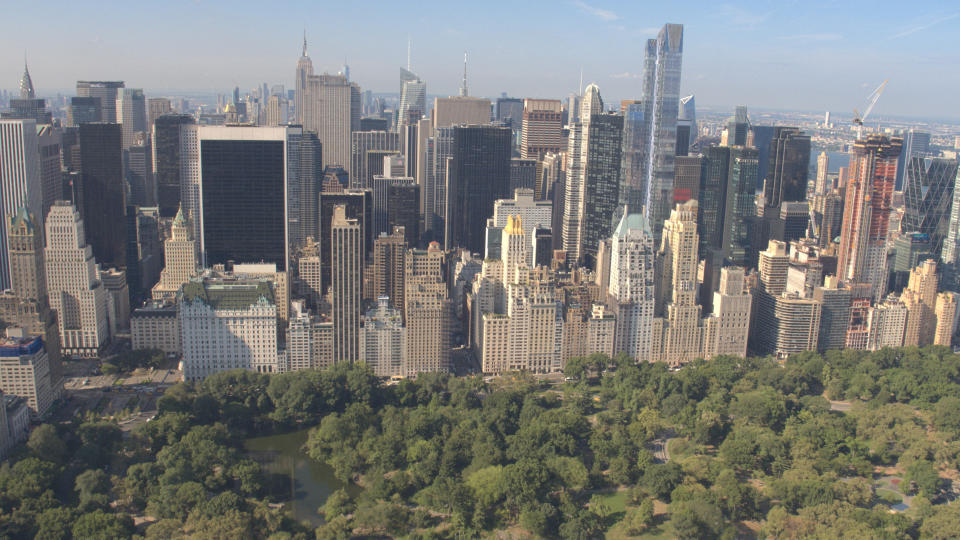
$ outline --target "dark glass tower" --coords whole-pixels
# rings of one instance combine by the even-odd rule
[[[355,190],[351,189],[344,192],[329,193],[325,192],[319,194],[319,204],[317,241],[320,248],[321,272],[321,287],[325,290],[331,284],[331,225],[335,207],[341,205],[345,207],[345,214],[347,219],[356,219],[361,227],[361,240],[363,247],[362,259],[366,260],[366,255],[372,249],[373,241],[372,235],[373,227],[373,199],[371,190]]]
[[[765,208],[780,207],[782,202],[789,201],[801,201],[806,200],[806,196],[810,161],[810,137],[796,127],[774,127],[774,133],[770,148],[770,165],[764,188]]]
[[[906,165],[904,191],[904,214],[901,224],[901,230],[906,233],[919,233],[927,237],[934,257],[939,259],[944,239],[948,231],[950,215],[958,169],[958,160],[919,157],[915,155],[906,161]]]
[[[751,246],[751,227],[756,215],[754,197],[759,165],[758,153],[755,148],[745,147],[735,147],[730,149],[730,158],[728,180],[725,198],[725,212],[722,245],[725,259],[734,265],[750,267],[755,266],[758,246]]]
[[[511,156],[511,132],[509,128],[490,126],[471,125],[453,128],[453,157],[447,171],[445,248],[463,247],[475,253],[483,253],[486,220],[493,215],[494,200],[509,197],[510,162]]]
[[[180,205],[181,199],[181,163],[180,126],[194,123],[193,117],[185,114],[168,114],[156,118],[153,130],[153,144],[154,148],[153,163],[157,193],[157,201],[161,217],[174,217]]]
[[[587,147],[587,155],[584,171],[582,230],[581,235],[581,256],[588,259],[588,266],[594,267],[593,260],[596,256],[600,241],[607,238],[612,234],[615,215],[618,206],[621,170],[622,142],[624,117],[616,114],[591,114]]]
[[[286,271],[285,189],[284,140],[201,140],[200,145],[202,182],[201,189],[203,224],[203,248],[207,267],[232,261],[239,263],[263,262],[276,264],[279,271]]]
[[[703,160],[701,168],[701,178],[698,220],[698,230],[700,231],[699,248],[701,258],[705,257],[708,251],[712,249],[721,249],[724,229],[725,209],[730,159],[730,147],[711,146],[703,150]]]
[[[390,231],[395,227],[400,226],[404,227],[406,244],[411,247],[417,247],[419,243],[419,224],[420,220],[419,209],[420,192],[419,185],[412,183],[406,184],[393,184],[388,187],[387,222]]]
[[[126,268],[125,247],[127,243],[127,222],[125,216],[126,204],[122,160],[122,133],[120,124],[110,123],[90,123],[79,126],[79,137],[81,164],[81,216],[84,222],[87,240],[92,247],[94,256],[103,268]]]

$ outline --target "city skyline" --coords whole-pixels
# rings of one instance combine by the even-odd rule
[[[176,90],[226,93],[235,86],[250,88],[265,82],[293,87],[293,66],[301,48],[304,28],[316,72],[337,72],[345,61],[363,90],[397,93],[397,68],[407,65],[406,41],[411,40],[412,68],[427,84],[431,95],[456,95],[462,79],[463,50],[470,52],[468,78],[471,95],[496,97],[503,91],[512,96],[561,97],[578,90],[581,67],[584,84],[597,83],[610,103],[641,96],[642,49],[665,20],[684,23],[686,47],[681,93],[696,94],[701,107],[719,107],[745,103],[756,109],[830,110],[843,116],[864,105],[868,93],[887,77],[892,80],[873,116],[960,117],[960,106],[935,99],[960,83],[959,58],[948,53],[960,16],[960,12],[939,6],[885,6],[881,17],[850,6],[819,2],[770,8],[739,4],[684,3],[682,8],[573,0],[558,4],[493,5],[464,19],[456,7],[432,2],[418,13],[399,13],[392,17],[370,18],[364,5],[285,4],[290,22],[268,29],[241,4],[225,6],[183,2],[164,6],[185,39],[172,40],[169,25],[134,24],[157,14],[135,4],[94,16],[69,4],[57,5],[63,16],[36,28],[24,5],[9,6],[7,15],[26,22],[0,36],[0,46],[9,51],[24,50],[39,96],[68,92],[77,80],[126,80],[128,87],[155,94]],[[2,86],[12,91],[22,72],[23,57],[12,54],[0,59]],[[582,31],[582,39],[556,40],[566,27]],[[511,29],[501,16],[508,7],[520,32]],[[43,30],[50,39],[34,39]],[[144,45],[130,48],[131,39]]]

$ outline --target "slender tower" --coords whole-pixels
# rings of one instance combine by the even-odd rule
[[[296,71],[295,84],[295,111],[297,122],[302,125],[304,121],[304,94],[307,84],[308,77],[314,75],[312,61],[307,54],[307,48],[306,31],[304,31],[302,50],[302,56],[298,59]]]
[[[464,97],[468,97],[467,76],[467,53],[465,50],[464,55],[464,67],[462,83],[460,90],[460,96]]]

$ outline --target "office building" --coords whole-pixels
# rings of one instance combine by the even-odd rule
[[[331,291],[332,317],[334,328],[334,362],[355,362],[359,360],[359,339],[363,259],[363,241],[362,226],[358,220],[347,218],[346,207],[338,204],[334,209],[331,224]]]
[[[420,216],[419,212],[420,186],[416,185],[410,178],[405,181],[390,183],[387,189],[387,221],[386,226],[387,230],[394,230],[399,227],[403,228],[405,240],[408,246],[420,246]]]
[[[750,123],[746,106],[740,105],[736,107],[734,116],[728,119],[725,130],[726,134],[726,141],[722,141],[720,145],[727,146],[747,146],[747,137],[750,131]]]
[[[785,203],[802,201],[806,200],[810,159],[810,136],[793,127],[778,127],[774,128],[773,137],[770,144],[769,159],[769,169],[763,181],[763,201],[761,230],[758,239],[758,245],[766,245],[766,240],[773,239],[788,242],[794,238],[787,238],[786,225],[782,212]]]
[[[405,256],[404,283],[404,303],[403,312],[407,333],[407,375],[411,376],[424,372],[447,371],[451,370],[451,340],[454,327],[454,305],[449,295],[446,279],[447,266],[444,251],[435,243],[431,243],[427,250],[414,249],[408,250]]]
[[[151,134],[157,118],[164,115],[174,113],[169,98],[146,98],[146,104],[147,122],[145,131]]]
[[[315,200],[320,180],[318,162],[320,151],[318,140],[298,126],[272,127],[184,125],[181,130],[181,178],[184,210],[191,218],[194,234],[200,245],[201,262],[204,267],[231,262],[264,262],[276,264],[281,271],[286,271],[290,257],[311,233],[316,212]]]
[[[156,206],[156,189],[152,167],[151,145],[145,132],[137,132],[132,143],[122,153],[124,177],[129,194],[126,204],[134,206]]]
[[[356,188],[371,189],[373,176],[378,175],[388,176],[389,171],[383,171],[383,161],[386,156],[400,153],[400,139],[397,133],[382,131],[367,132],[357,131],[351,134],[350,175],[350,186]]]
[[[135,133],[147,133],[149,126],[147,118],[146,101],[142,89],[136,89],[122,88],[117,91],[116,105],[116,118],[108,121],[121,124],[122,132],[122,146],[124,150],[134,145]]]
[[[485,125],[490,124],[491,112],[491,104],[490,99],[464,96],[453,96],[451,97],[435,97],[432,114],[432,130],[457,126],[462,124],[473,125]]]
[[[78,205],[83,219],[87,241],[92,246],[94,258],[104,267],[122,268],[126,266],[125,248],[127,239],[126,222],[126,188],[124,182],[122,152],[122,130],[118,123],[92,123],[79,125],[79,138],[82,176]]]
[[[56,314],[59,330],[62,354],[95,357],[109,337],[107,314],[107,293],[101,281],[92,247],[86,242],[85,227],[79,213],[72,204],[59,200],[51,209],[45,223],[46,247],[44,251],[45,270],[50,309]]]
[[[619,190],[622,146],[623,116],[603,113],[603,102],[597,86],[591,83],[586,89],[580,112],[581,122],[571,129],[568,151],[567,179],[564,198],[563,237],[563,248],[574,262],[591,266],[600,240],[609,237],[619,199]]]
[[[904,212],[900,230],[906,233],[919,233],[927,238],[931,248],[931,255],[936,258],[940,257],[944,240],[948,231],[950,214],[958,172],[958,160],[914,156],[905,161],[906,171],[903,184]]]
[[[182,362],[185,381],[199,381],[212,374],[233,369],[244,369],[264,373],[276,373],[282,371],[278,359],[277,335],[278,319],[273,284],[269,278],[238,275],[221,275],[212,273],[192,279],[183,286],[178,296],[178,310],[182,347]]]
[[[0,112],[0,118],[5,119],[32,119],[39,125],[47,125],[52,124],[52,117],[51,112],[47,109],[45,99],[37,98],[33,84],[27,65],[25,60],[24,67],[24,72],[20,80],[19,91],[19,97],[10,97],[8,104],[10,110]]]
[[[678,24],[665,24],[656,38],[648,40],[645,52],[642,91],[643,114],[642,147],[648,149],[641,164],[641,177],[644,183],[644,207],[654,238],[658,240],[663,223],[671,212],[673,201],[674,158],[676,150],[676,128],[680,102],[679,90],[680,84],[683,47],[683,26]]]
[[[402,228],[395,228],[391,234],[381,233],[374,242],[372,275],[370,281],[371,297],[377,299],[381,297],[386,297],[391,307],[402,311],[404,302],[403,282],[405,269],[405,255],[407,248]]]
[[[305,32],[304,33],[302,54],[297,63],[295,77],[294,102],[294,110],[296,122],[302,125],[305,121],[305,112],[306,108],[304,102],[306,95],[309,77],[314,76],[312,61],[307,54],[307,42]]]
[[[398,108],[397,126],[410,125],[415,125],[427,113],[426,104],[426,83],[417,75],[408,69],[400,68],[400,75],[401,86],[400,91],[400,100]]]
[[[713,293],[712,306],[713,310],[711,314],[703,319],[702,358],[711,359],[719,355],[729,355],[743,357],[747,355],[752,306],[752,296],[745,284],[745,275],[743,267],[725,267],[720,270],[718,289]]]
[[[355,83],[351,83],[342,75],[307,75],[303,95],[303,113],[301,120],[303,130],[316,133],[323,150],[323,166],[332,165],[351,167],[351,133],[359,129],[361,113],[360,106],[360,87]],[[352,178],[356,171],[347,169]]]
[[[31,215],[38,216],[42,210],[43,202],[41,160],[39,141],[35,120],[25,119],[1,119],[0,124],[0,193],[0,252],[0,287],[7,289],[11,287],[10,260],[7,229],[11,219],[21,207],[26,207]]]
[[[730,171],[730,148],[721,146],[711,146],[704,149],[701,155],[700,178],[698,197],[693,197],[699,202],[698,227],[700,234],[700,241],[699,252],[701,258],[706,258],[709,250],[722,250],[723,244],[724,227],[726,218],[726,202]],[[676,162],[682,164],[682,159]]]
[[[912,128],[903,133],[903,144],[902,151],[898,159],[897,170],[897,175],[895,187],[895,191],[905,191],[904,185],[910,165],[909,164],[915,157],[924,158],[936,154],[931,152],[930,141],[931,143],[931,137],[930,133],[919,131]]]
[[[331,226],[335,207],[341,205],[345,207],[347,219],[356,219],[361,226],[362,233],[361,240],[363,248],[361,261],[365,260],[373,245],[373,211],[372,192],[368,190],[348,190],[343,192],[327,193],[321,193],[319,197],[319,236],[317,242],[319,246],[319,254],[321,262],[321,280],[325,291],[331,284],[330,261],[332,231]]]
[[[511,149],[509,128],[489,126],[470,125],[454,127],[453,132],[453,148],[452,159],[447,171],[446,209],[444,242],[447,249],[462,247],[476,253],[483,252],[485,222],[492,215],[495,201],[509,196],[509,178]]]
[[[838,277],[844,282],[870,284],[872,298],[878,302],[887,292],[887,252],[886,247],[896,170],[896,162],[901,150],[901,140],[878,135],[872,135],[856,142],[851,160],[852,171],[847,183],[838,257]]]
[[[681,156],[677,155],[675,159],[674,192],[673,198],[676,203],[681,203],[693,199],[704,202],[699,192],[701,182],[702,156]]]
[[[542,159],[545,154],[550,153],[556,154],[560,152],[562,143],[561,104],[560,100],[524,98],[522,118],[521,141],[521,159]]]
[[[194,120],[192,116],[184,114],[166,114],[158,117],[154,120],[152,130],[152,166],[157,194],[157,203],[161,217],[173,217],[177,212],[181,203],[181,126],[193,124]]]
[[[116,103],[119,91],[125,87],[124,82],[120,81],[77,81],[76,87],[77,97],[94,98],[99,101],[100,117],[96,122],[112,123],[117,122],[117,112]],[[74,117],[75,125],[79,125],[83,122],[76,122],[76,117]]]
[[[511,192],[519,188],[533,189],[536,183],[537,169],[537,161],[532,159],[512,158],[510,165],[510,181],[509,183]]]
[[[77,127],[82,124],[89,123],[100,122],[103,117],[100,98],[96,97],[84,97],[76,96],[71,98],[70,105],[67,110],[67,118],[66,125],[69,127]]]
[[[620,206],[628,205],[630,212],[643,212],[646,200],[646,159],[649,149],[644,145],[647,140],[645,136],[644,107],[641,101],[632,100],[622,107],[624,121],[622,155],[622,186],[620,196]]]

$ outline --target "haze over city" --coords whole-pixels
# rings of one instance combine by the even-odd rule
[[[25,50],[41,96],[68,92],[77,79],[122,80],[155,94],[173,90],[225,92],[235,86],[249,88],[263,82],[292,84],[291,58],[298,56],[302,34],[305,29],[317,72],[337,73],[345,59],[354,80],[373,92],[397,92],[396,68],[406,65],[407,39],[412,43],[412,68],[430,84],[430,93],[456,95],[461,76],[463,51],[469,52],[469,77],[473,95],[561,96],[577,90],[582,67],[584,84],[597,82],[610,102],[639,96],[643,45],[665,21],[682,22],[686,28],[682,92],[697,95],[699,106],[728,107],[743,103],[755,108],[851,113],[882,80],[892,80],[874,115],[960,117],[960,104],[947,98],[960,84],[960,57],[956,56],[960,11],[951,2],[676,2],[613,2],[578,0],[555,2],[489,2],[470,5],[436,1],[418,2],[415,9],[391,9],[392,4],[376,2],[291,2],[269,7],[253,2],[203,2],[177,1],[162,4],[118,3],[97,10],[84,3],[54,1],[46,4],[47,20],[31,3],[19,2],[5,6],[7,19],[23,21],[0,34],[2,87],[12,88],[22,70],[21,51]]]

